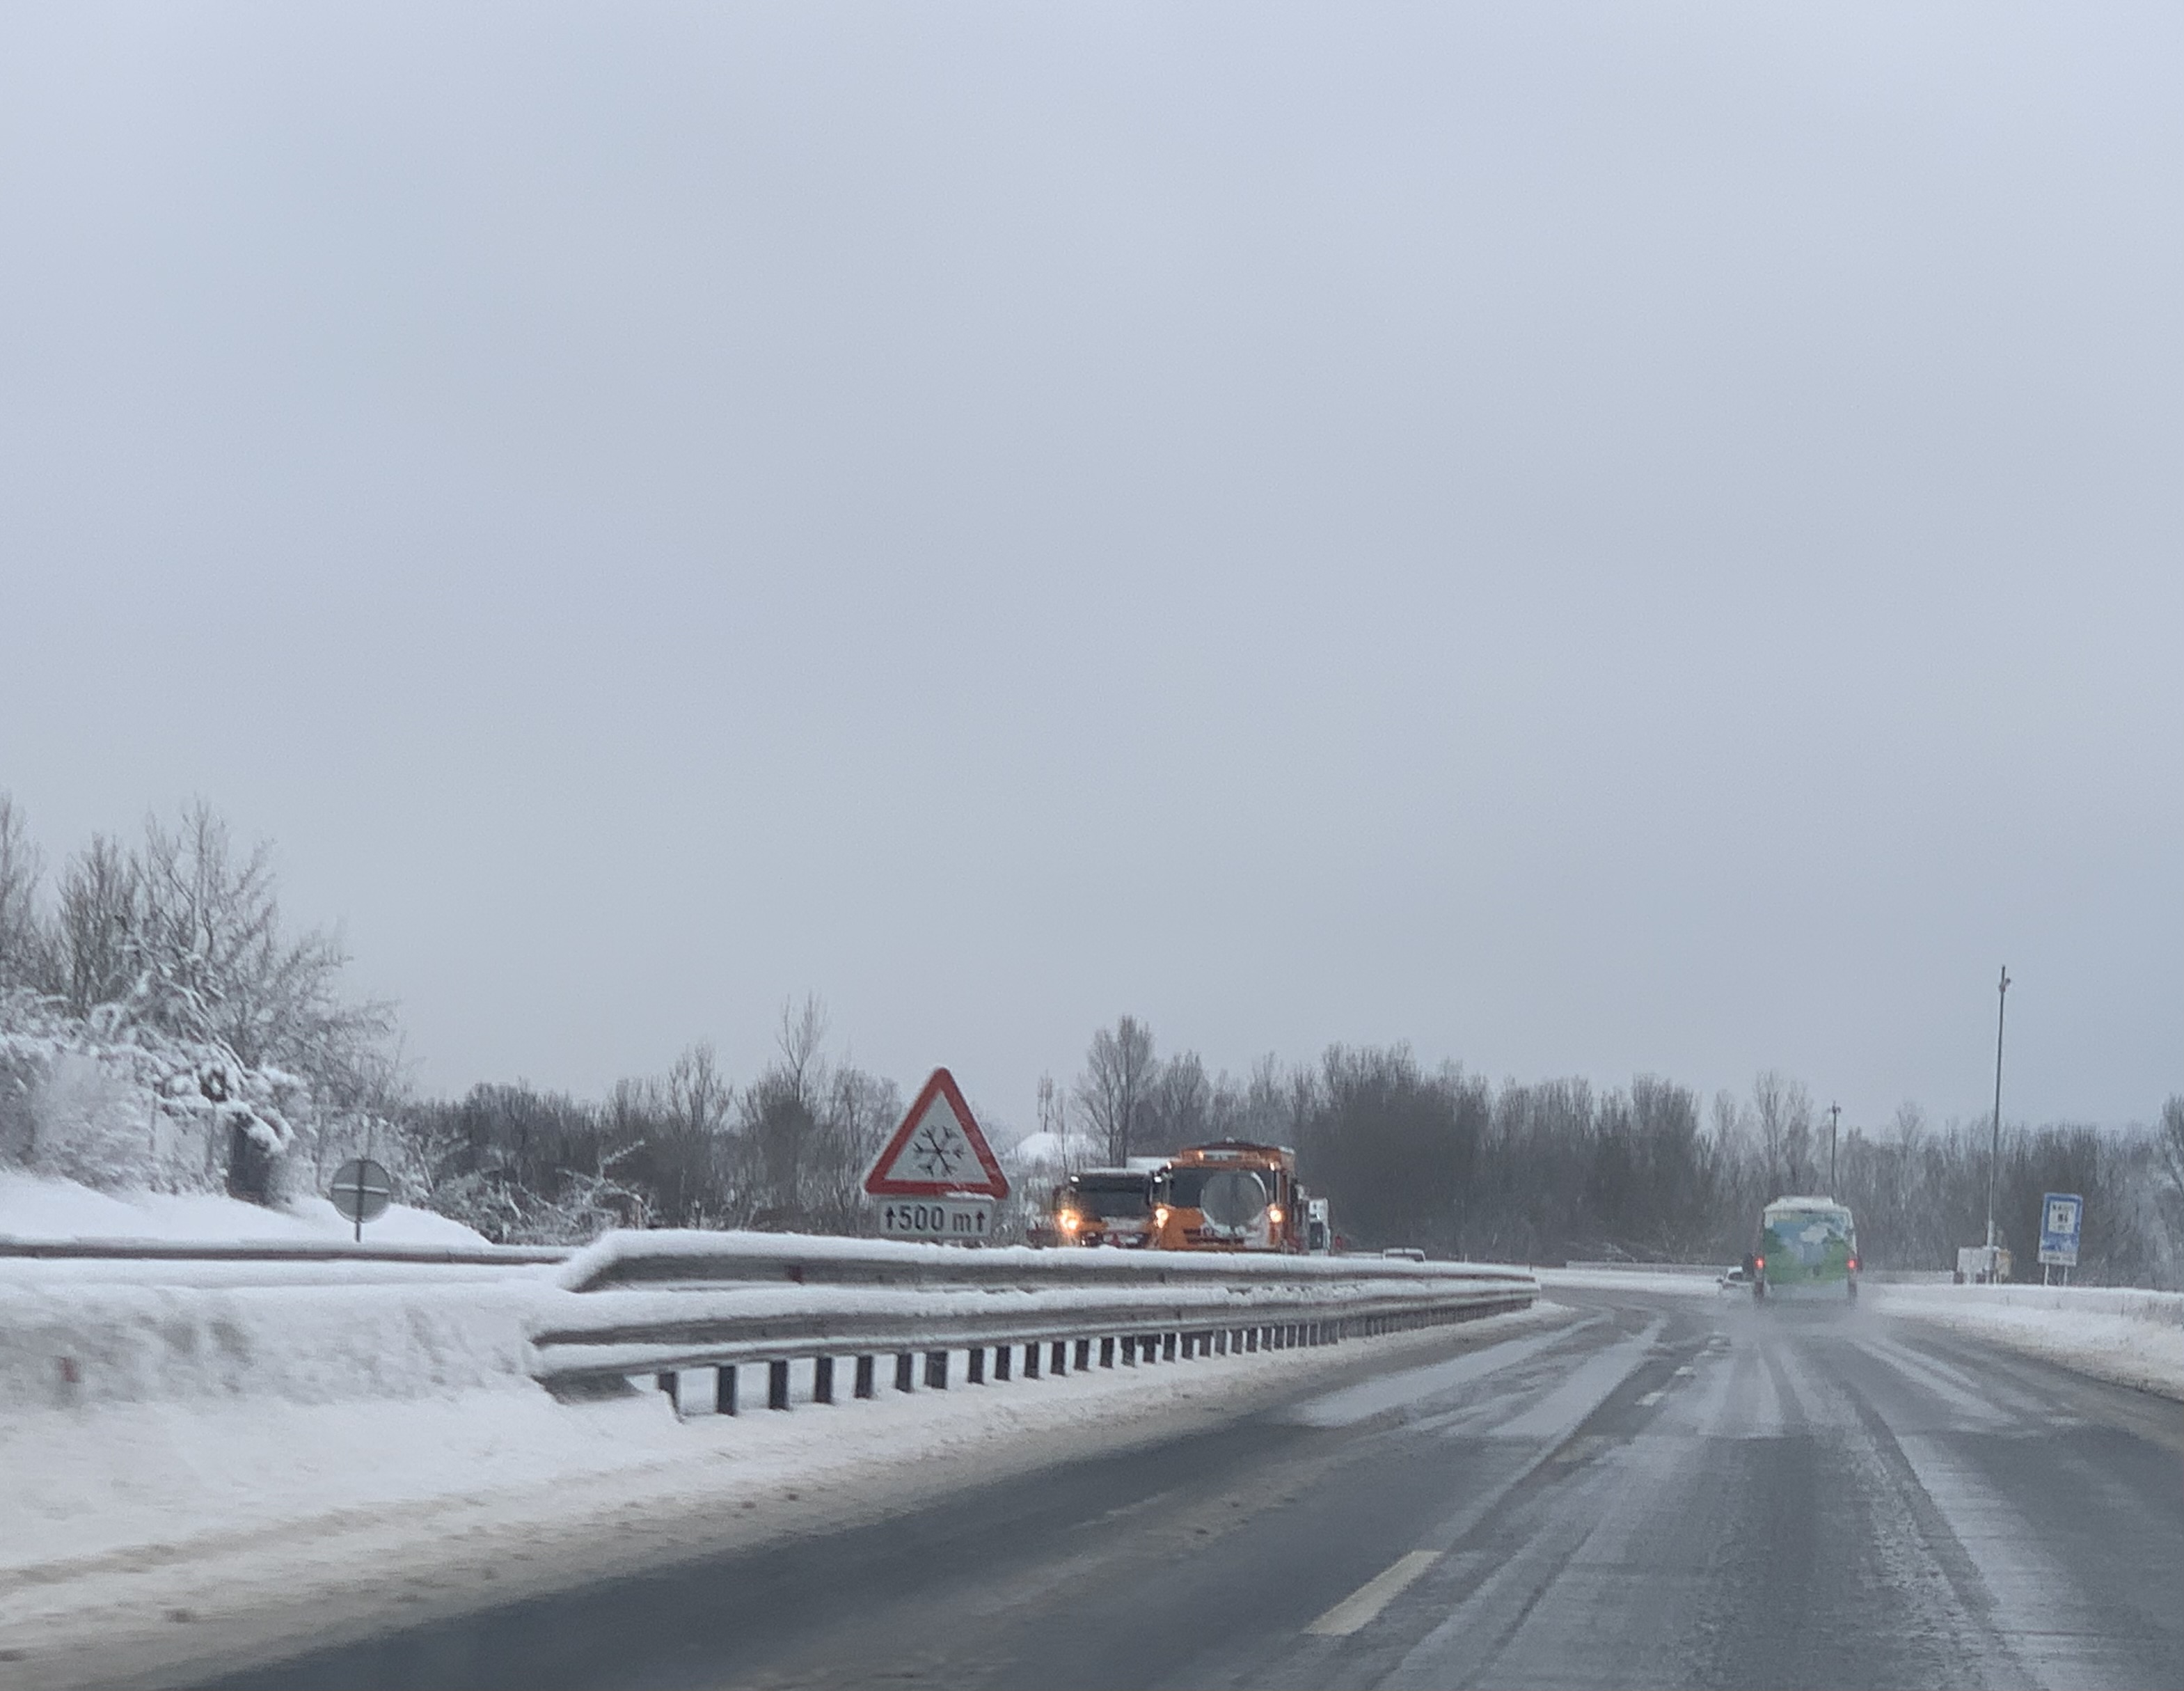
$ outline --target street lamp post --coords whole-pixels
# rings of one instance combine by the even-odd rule
[[[2003,1047],[2007,989],[2011,983],[2005,966],[2001,969],[1998,988],[1997,1062],[1988,1188],[1986,1244],[1991,1253],[1996,1242],[1994,1211],[1999,1148],[2000,1104],[2003,1069]]]
[[[1830,1196],[1837,1196],[1839,1191],[1836,1175],[1836,1158],[1837,1129],[1841,1112],[1839,1103],[1831,1103],[1829,1112],[1830,1118],[1830,1154],[1829,1188]]]

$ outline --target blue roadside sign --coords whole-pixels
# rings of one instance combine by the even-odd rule
[[[2049,1193],[2043,1196],[2039,1259],[2044,1264],[2075,1267],[2077,1263],[2083,1213],[2083,1199],[2080,1195]]]

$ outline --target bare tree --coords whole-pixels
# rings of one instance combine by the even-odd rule
[[[1088,1051],[1086,1072],[1076,1081],[1076,1096],[1096,1136],[1103,1141],[1111,1163],[1120,1164],[1131,1156],[1155,1065],[1153,1036],[1147,1025],[1125,1013],[1112,1030],[1102,1028],[1095,1033]]]
[[[37,896],[43,868],[42,856],[28,837],[26,819],[8,793],[0,790],[0,991],[36,984],[44,972],[43,937],[38,918]]]
[[[141,872],[134,858],[113,838],[94,834],[88,846],[66,864],[60,885],[54,985],[74,1015],[86,1016],[100,1005],[118,1003],[128,997],[137,978],[143,932],[143,894]]]
[[[1199,1054],[1187,1052],[1154,1065],[1139,1112],[1139,1126],[1133,1132],[1133,1141],[1141,1152],[1167,1153],[1212,1137],[1213,1091]]]
[[[677,1059],[659,1090],[655,1126],[649,1145],[660,1216],[671,1227],[696,1227],[719,1221],[733,1089],[721,1073],[711,1043],[701,1041],[686,1049]]]
[[[1904,1158],[1916,1157],[1927,1124],[1923,1108],[1916,1102],[1907,1100],[1898,1105],[1893,1117],[1896,1147]]]
[[[2156,1156],[2175,1200],[2184,1204],[2184,1095],[2172,1095],[2164,1102],[2155,1137]]]
[[[1802,1083],[1789,1080],[1777,1070],[1769,1069],[1756,1076],[1752,1088],[1753,1114],[1765,1160],[1768,1180],[1777,1195],[1808,1188],[1817,1175],[1810,1158],[1814,1111],[1809,1096]]]

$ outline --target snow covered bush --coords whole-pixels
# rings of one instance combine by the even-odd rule
[[[312,1113],[309,1083],[281,1069],[246,1066],[225,1047],[174,1039],[105,1007],[90,1018],[74,1018],[52,1002],[19,991],[0,996],[0,1163],[103,1190],[223,1191],[263,1199],[279,1195],[278,1169],[300,1139],[292,1117]]]
[[[100,836],[65,863],[50,906],[40,897],[42,864],[26,841],[20,812],[0,794],[0,1162],[110,1190],[220,1191],[264,1203],[324,1184],[318,1152],[370,1133],[392,1084],[392,1019],[387,1006],[349,1002],[338,991],[344,954],[328,934],[289,935],[281,920],[267,846],[239,852],[221,821],[200,802],[170,826],[153,817],[133,847]]]

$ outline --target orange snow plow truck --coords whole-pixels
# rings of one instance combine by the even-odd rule
[[[1284,1147],[1231,1141],[1185,1149],[1175,1154],[1154,1180],[1151,1246],[1173,1250],[1326,1253],[1331,1246],[1327,1201],[1311,1198],[1296,1180],[1295,1152]]]

